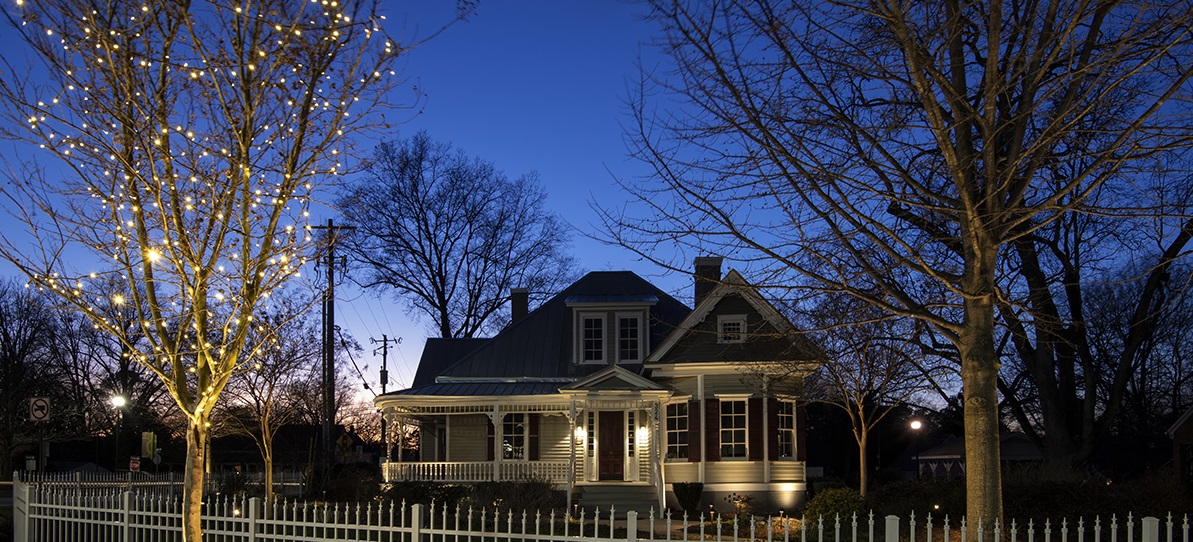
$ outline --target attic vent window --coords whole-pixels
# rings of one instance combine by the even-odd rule
[[[745,342],[747,331],[745,315],[719,315],[717,323],[717,342],[722,344],[737,343],[741,343]]]

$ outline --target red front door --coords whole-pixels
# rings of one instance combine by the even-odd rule
[[[625,439],[623,435],[625,426],[623,412],[617,411],[599,411],[598,469],[600,480],[624,480],[624,451]]]

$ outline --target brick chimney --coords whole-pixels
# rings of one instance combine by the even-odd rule
[[[694,265],[694,306],[698,306],[718,284],[721,278],[721,268],[723,258],[718,256],[703,256],[695,258]]]
[[[528,298],[529,292],[527,288],[512,288],[510,292],[511,310],[511,324],[516,322],[528,315]]]

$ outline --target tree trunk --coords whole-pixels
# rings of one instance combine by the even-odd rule
[[[263,436],[263,445],[264,475],[264,493],[266,510],[272,506],[274,497],[273,486],[273,449],[271,436]]]
[[[864,427],[856,434],[859,451],[859,494],[863,499],[867,496],[868,478],[868,465],[867,456],[868,448],[867,444],[868,438],[868,430]]]
[[[198,415],[190,417],[186,433],[187,451],[184,470],[183,516],[182,529],[184,542],[202,542],[201,517],[205,474],[204,470],[208,432],[206,412],[202,412]]]
[[[970,295],[965,301],[965,326],[958,345],[962,363],[962,375],[964,391],[964,418],[967,514],[969,535],[976,539],[979,520],[987,533],[1002,516],[1001,496],[1000,447],[997,386],[999,362],[995,352],[993,295]]]

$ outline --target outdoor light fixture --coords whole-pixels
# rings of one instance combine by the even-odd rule
[[[111,397],[110,401],[113,407],[117,408],[121,408],[125,406],[127,401],[122,395],[116,395]]]
[[[921,429],[923,424],[920,420],[914,420],[910,422],[910,428],[917,431]]]
[[[576,427],[575,432],[575,437],[577,440],[584,441],[587,435],[586,429],[583,427]]]

